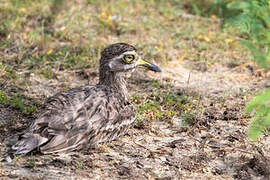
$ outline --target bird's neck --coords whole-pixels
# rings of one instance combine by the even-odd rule
[[[99,78],[99,85],[103,85],[107,87],[116,92],[120,93],[126,99],[128,99],[128,92],[125,79],[124,78],[124,74],[120,72],[115,72],[107,71],[103,73],[100,73]]]

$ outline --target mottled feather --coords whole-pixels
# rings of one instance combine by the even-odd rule
[[[132,64],[126,64],[120,59],[116,58],[123,53],[129,51],[137,51],[134,47],[130,45],[122,43],[118,43],[105,48],[101,54],[100,65],[100,82],[95,86],[88,86],[80,87],[57,93],[53,96],[47,99],[38,117],[24,133],[13,147],[17,154],[27,153],[35,149],[37,149],[43,153],[51,153],[69,151],[75,150],[87,146],[106,141],[110,141],[115,139],[125,133],[128,128],[132,125],[135,120],[136,111],[134,107],[129,101],[125,80],[123,74],[128,70],[135,68],[136,63]],[[113,65],[118,67],[112,67],[109,65],[111,61],[114,61]]]
[[[32,150],[37,147],[41,146],[39,150],[43,153],[48,153],[68,151],[79,149],[84,145],[89,144],[93,145],[101,142],[113,140],[123,134],[125,129],[126,129],[132,124],[135,119],[135,107],[127,101],[125,99],[121,94],[110,89],[106,86],[99,85],[95,87],[88,86],[72,89],[68,91],[58,93],[52,97],[49,98],[45,104],[45,108],[38,119],[33,123],[27,132],[23,136],[23,140],[12,148],[15,149],[20,153],[25,153]],[[19,146],[19,150],[15,148]]]

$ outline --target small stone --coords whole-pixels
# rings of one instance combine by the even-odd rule
[[[8,163],[11,163],[12,162],[12,158],[9,156],[8,156],[5,158]]]

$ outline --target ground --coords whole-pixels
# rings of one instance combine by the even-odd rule
[[[222,23],[217,17],[207,18],[188,14],[172,1],[165,3],[157,1],[142,1],[137,4],[120,1],[116,3],[108,1],[81,0],[62,3],[64,1],[36,1],[36,3],[22,4],[16,0],[0,2],[1,8],[0,35],[1,39],[0,50],[0,144],[0,179],[198,179],[268,179],[270,174],[269,153],[269,136],[265,135],[256,143],[247,138],[248,127],[252,117],[243,112],[248,102],[255,94],[270,86],[269,73],[262,70],[251,60],[252,56],[237,43],[239,36],[232,30],[222,28]],[[24,156],[14,156],[8,147],[19,133],[23,132],[35,118],[39,108],[46,98],[59,91],[87,84],[95,84],[98,80],[98,64],[99,54],[103,47],[113,42],[125,42],[135,45],[146,59],[153,61],[161,67],[163,73],[156,73],[137,70],[127,77],[131,99],[138,109],[136,124],[118,140],[67,154],[44,155],[34,152]]]
[[[7,162],[8,149],[4,144],[5,138],[26,128],[29,123],[26,116],[10,106],[2,105],[0,117],[2,126],[2,137],[1,152],[2,156],[1,171],[3,177],[10,178],[65,179],[71,178],[124,179],[173,179],[181,178],[216,179],[263,179],[269,176],[269,144],[269,137],[263,137],[260,142],[255,143],[247,139],[247,129],[250,118],[242,113],[250,94],[260,87],[265,86],[267,82],[262,78],[253,76],[249,69],[244,68],[235,70],[218,65],[200,71],[184,68],[188,65],[193,66],[184,61],[174,68],[164,66],[161,74],[135,72],[129,80],[131,92],[134,93],[154,94],[153,91],[173,91],[178,97],[189,95],[197,106],[194,118],[188,127],[184,125],[185,117],[172,117],[172,119],[157,119],[152,121],[150,127],[141,127],[137,125],[129,130],[127,134],[116,141],[99,145],[95,147],[66,155],[43,155],[36,153],[25,156],[15,156],[12,162]],[[78,74],[72,79],[73,83],[83,81],[87,83],[88,79],[96,79],[96,72],[87,71],[84,81]],[[52,91],[57,92],[57,84],[52,82],[43,86],[54,87]],[[183,73],[175,78],[169,77],[172,71]],[[176,85],[167,88],[161,84],[169,82]],[[153,82],[161,82],[159,87],[153,86]],[[47,92],[38,90],[40,94]],[[70,77],[76,73],[70,72]],[[238,82],[236,88],[234,81]],[[40,81],[39,86],[43,85]],[[14,123],[9,124],[10,120]]]

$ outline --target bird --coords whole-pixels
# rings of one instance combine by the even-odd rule
[[[158,66],[143,59],[137,52],[136,48],[130,44],[122,43],[117,43],[107,46],[101,53],[101,57],[99,61],[99,81],[95,86],[87,85],[59,92],[47,99],[36,118],[32,123],[27,130],[20,134],[18,141],[11,147],[15,154],[26,154],[32,151],[38,151],[43,154],[58,153],[63,153],[82,149],[84,147],[93,145],[104,142],[112,141],[124,134],[132,126],[135,121],[136,113],[136,109],[130,100],[127,88],[126,78],[125,74],[137,68],[142,68],[157,72],[162,72]]]

